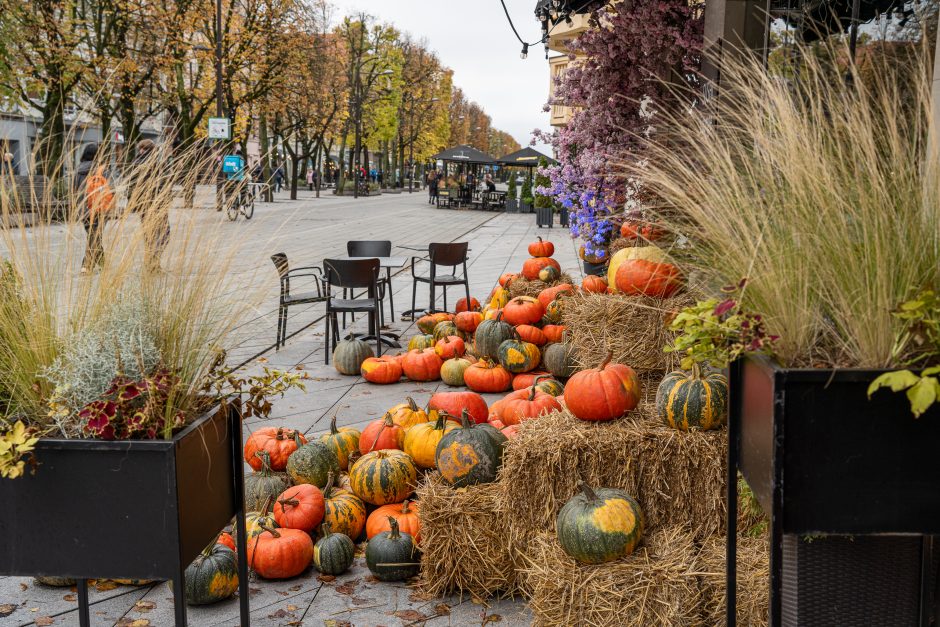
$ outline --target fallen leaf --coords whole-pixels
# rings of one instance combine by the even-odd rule
[[[329,583],[335,581],[336,577],[331,575],[319,575],[316,579],[322,583]]]
[[[298,608],[298,606],[290,604],[286,606],[287,611],[292,612],[296,611]]]
[[[262,590],[259,588],[255,588],[249,587],[249,594],[252,595],[258,593],[260,593]]]
[[[357,586],[360,581],[359,579],[352,580],[337,586],[335,588],[338,593],[348,595],[352,595],[355,591]]]
[[[284,618],[288,616],[288,613],[283,609],[278,609],[277,611],[272,614],[268,615],[268,618],[274,619],[279,618]]]
[[[498,614],[492,614],[485,617],[483,621],[483,625],[490,623],[497,623],[502,621],[502,616]]]
[[[399,610],[390,614],[405,621],[417,622],[426,620],[428,617],[422,613],[415,610]]]
[[[54,620],[52,617],[44,616],[43,617],[39,617],[35,619],[35,624],[40,627],[47,627],[54,624]]]
[[[20,582],[22,583],[19,584],[22,591],[25,591],[29,589],[29,588],[28,584]]]
[[[328,619],[324,621],[324,627],[353,627],[349,621],[341,620]]]
[[[0,617],[5,617],[10,615],[17,610],[17,606],[10,604],[0,604]]]
[[[77,598],[75,594],[68,594],[63,596],[63,600],[70,602],[74,602],[78,599]]]
[[[301,590],[303,586],[301,585],[294,585],[296,586],[291,586],[289,589],[290,591],[295,592]]]
[[[149,612],[154,609],[155,609],[156,605],[154,602],[141,600],[136,602],[134,608],[137,612],[144,613]]]
[[[371,575],[365,577],[365,581],[369,583],[378,583],[379,581],[375,576]]]
[[[377,600],[371,597],[360,597],[352,596],[352,603],[355,605],[365,605],[373,603]]]
[[[449,615],[451,611],[451,607],[446,604],[443,603],[435,605],[435,611],[438,616],[442,616]]]
[[[269,360],[267,358],[261,357],[257,360],[259,364],[260,363],[264,364],[269,362]]]
[[[301,620],[294,620],[296,621],[291,621],[286,624],[290,627],[297,627],[303,625],[303,621]]]
[[[276,591],[278,595],[283,596],[289,596],[290,593],[286,591]]]
[[[39,608],[37,607],[32,607],[34,608],[29,608],[29,611],[34,613],[39,611]]]
[[[95,582],[95,587],[97,591],[102,592],[113,590],[119,587],[116,582],[109,580],[100,580]]]

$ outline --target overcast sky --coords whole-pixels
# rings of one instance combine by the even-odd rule
[[[477,0],[428,2],[419,0],[330,0],[337,10],[334,19],[338,21],[345,15],[362,10],[419,39],[425,39],[438,54],[444,64],[454,70],[454,83],[463,89],[468,98],[479,103],[492,118],[493,126],[511,133],[522,146],[529,145],[533,128],[550,129],[548,114],[541,110],[548,97],[549,71],[542,45],[531,48],[527,60],[520,59],[521,46],[511,30],[498,0]],[[528,42],[540,39],[540,27],[534,16],[535,0],[506,0],[506,4],[521,36]],[[551,155],[543,145],[536,147]]]

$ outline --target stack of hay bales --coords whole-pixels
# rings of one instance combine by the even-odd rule
[[[566,283],[574,286],[574,281],[569,273],[562,273],[556,281],[548,283],[538,280],[528,280],[524,276],[520,275],[512,279],[507,287],[511,299],[521,296],[537,297],[545,289]]]

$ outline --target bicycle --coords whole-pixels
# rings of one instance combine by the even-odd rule
[[[241,185],[235,194],[232,202],[228,204],[227,209],[228,218],[232,221],[236,221],[240,212],[248,221],[252,218],[254,211],[255,196],[248,185]]]

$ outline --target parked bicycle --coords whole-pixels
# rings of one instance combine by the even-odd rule
[[[243,215],[246,220],[250,220],[254,214],[255,195],[248,185],[241,185],[234,195],[231,202],[227,206],[227,212],[228,218],[232,221],[237,220],[239,214]]]

